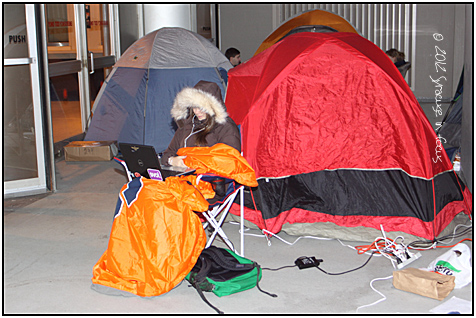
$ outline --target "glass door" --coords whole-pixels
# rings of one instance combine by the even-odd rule
[[[3,151],[4,155],[3,167],[4,195],[15,194],[24,192],[33,193],[46,192],[46,177],[43,130],[43,122],[41,109],[39,65],[37,43],[35,5],[31,4],[17,4],[12,3],[3,5],[4,15],[3,25],[4,33],[4,64],[3,71],[4,78],[3,103],[4,125]]]
[[[49,68],[51,109],[53,126],[53,139],[55,143],[74,138],[81,139],[86,127],[94,100],[109,71],[116,61],[114,15],[117,5],[103,4],[52,4],[45,4],[46,33],[48,49],[48,60]]]

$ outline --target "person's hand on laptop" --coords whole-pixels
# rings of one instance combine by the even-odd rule
[[[184,164],[183,159],[187,157],[185,156],[173,156],[175,157],[171,157],[168,159],[168,163],[173,166],[183,167],[187,168],[188,167]]]

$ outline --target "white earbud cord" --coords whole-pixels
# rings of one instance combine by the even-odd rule
[[[194,132],[193,129],[194,131],[195,126],[194,119],[196,118],[195,114],[192,120],[192,130],[190,134],[185,138],[184,143],[184,147],[187,147],[187,142],[188,138],[197,133],[205,129],[205,127],[199,130]]]

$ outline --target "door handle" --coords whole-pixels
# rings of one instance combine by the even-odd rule
[[[4,59],[4,66],[17,65],[25,65],[37,63],[35,58],[31,58],[27,57],[29,58],[8,58]]]
[[[90,56],[90,60],[91,68],[90,74],[92,74],[96,71],[94,71],[94,67],[93,52],[91,51],[89,51]]]

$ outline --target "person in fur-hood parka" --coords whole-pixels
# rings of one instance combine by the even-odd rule
[[[168,147],[161,157],[161,163],[165,165],[184,166],[183,161],[183,157],[177,156],[177,150],[184,147],[193,147],[202,146],[209,147],[219,143],[224,143],[236,149],[241,153],[241,142],[239,130],[236,124],[228,115],[221,95],[221,91],[217,83],[201,81],[193,87],[187,87],[181,90],[177,95],[172,106],[171,115],[178,124],[179,127]]]

